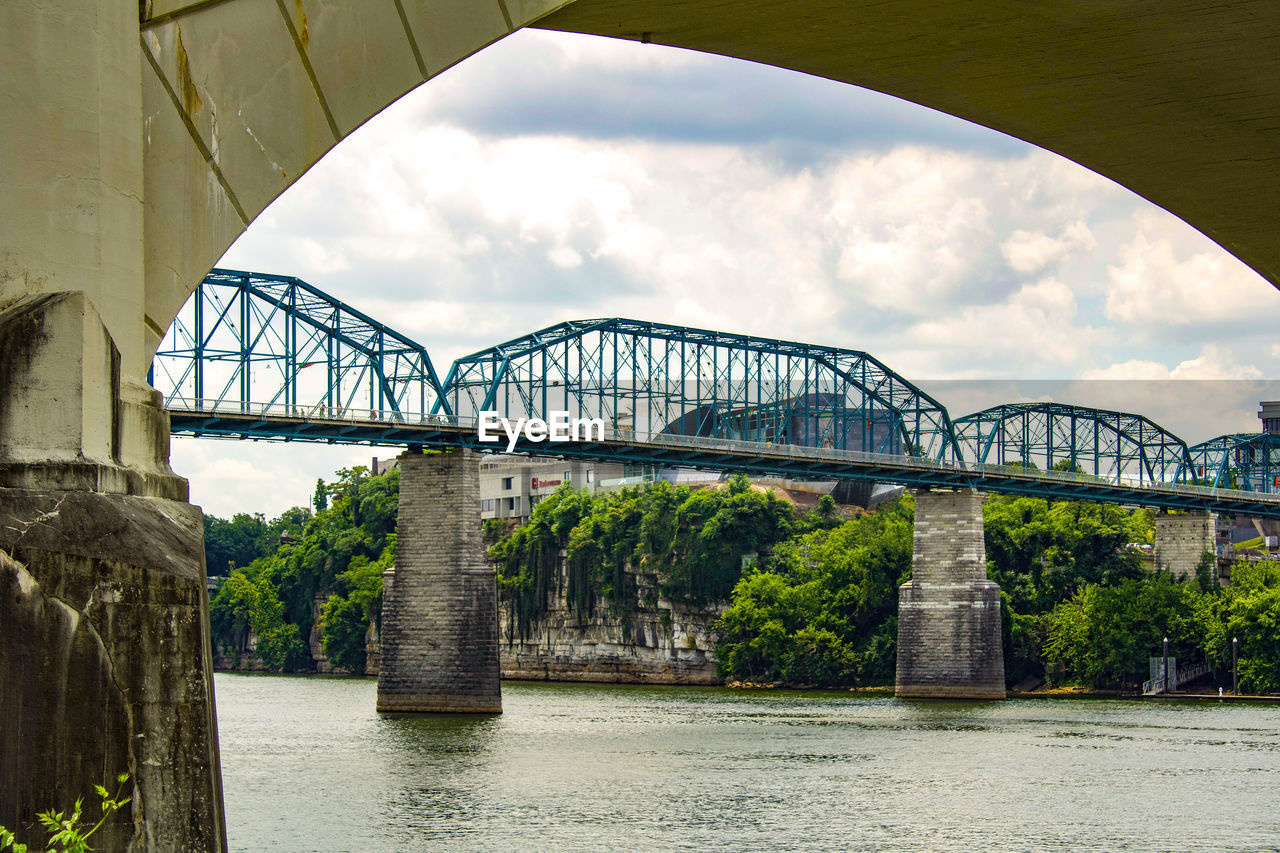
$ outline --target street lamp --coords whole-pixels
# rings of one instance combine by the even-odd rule
[[[1162,678],[1163,692],[1171,692],[1169,677],[1168,654],[1168,645],[1169,641],[1166,635],[1163,640],[1163,651]]]
[[[1233,637],[1232,646],[1233,676],[1233,693],[1239,696],[1238,667],[1238,638]]]

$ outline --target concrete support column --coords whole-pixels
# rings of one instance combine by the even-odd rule
[[[97,850],[225,850],[200,508],[187,504],[187,483],[167,468],[168,421],[155,392],[132,396],[120,377],[120,355],[99,315],[83,292],[30,295],[7,304],[0,315],[0,823],[31,844],[45,839],[34,815],[47,808],[68,809],[78,795],[92,803],[95,784],[114,788],[117,774],[130,774],[129,805],[93,838]]]
[[[1153,552],[1155,563],[1158,569],[1171,572],[1179,580],[1193,579],[1200,562],[1206,552],[1214,553],[1216,546],[1216,514],[1208,512],[1190,512],[1173,515],[1163,511],[1157,515]],[[1210,571],[1211,580],[1217,580],[1217,561],[1215,557]]]
[[[82,795],[90,812],[96,783],[115,791],[117,774],[131,774],[125,794],[134,800],[93,838],[95,850],[221,851],[225,845],[200,510],[186,503],[162,499],[77,491],[0,488],[0,822],[30,844],[44,841],[35,813],[51,808],[67,809]]]
[[[378,684],[377,711],[386,712],[501,713],[501,698],[496,574],[485,558],[479,511],[479,454],[466,449],[428,455],[410,452],[401,456],[397,562],[393,584],[384,593],[381,634],[382,652]]]
[[[912,580],[900,587],[896,683],[895,695],[901,698],[1004,699],[1005,689],[999,587],[986,577],[981,493],[973,491],[936,492],[923,490],[915,493]]]

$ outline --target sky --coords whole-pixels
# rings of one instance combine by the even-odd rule
[[[397,102],[340,144],[262,214],[222,258],[220,266],[298,276],[426,345],[440,374],[459,356],[563,320],[619,316],[866,350],[961,414],[998,402],[1044,398],[1144,412],[1192,443],[1224,432],[1257,430],[1257,400],[1280,398],[1280,346],[1272,333],[1280,319],[1280,294],[1262,278],[1181,220],[1079,165],[1010,137],[891,97],[788,71],[670,48],[577,35],[524,30],[468,59]],[[173,437],[172,466],[191,481],[191,500],[218,517],[307,505],[317,479],[398,450]]]

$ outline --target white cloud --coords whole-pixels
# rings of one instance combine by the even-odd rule
[[[573,269],[581,266],[583,262],[583,258],[581,254],[575,250],[567,246],[559,246],[548,251],[547,256],[553,265],[559,268],[566,269]]]
[[[941,319],[923,322],[911,327],[904,337],[912,341],[928,341],[928,347],[896,356],[893,363],[917,376],[952,377],[983,374],[1016,375],[1038,367],[1060,372],[1062,367],[1083,359],[1104,337],[1099,330],[1077,321],[1077,303],[1070,289],[1056,279],[1048,278],[1032,284],[1025,285],[1006,302],[966,307]]]
[[[1017,230],[1001,244],[1001,252],[1010,267],[1018,273],[1033,273],[1059,261],[1070,252],[1080,250],[1092,250],[1098,246],[1089,227],[1082,221],[1071,222],[1056,239],[1040,231]]]
[[[1112,320],[1137,326],[1190,326],[1217,323],[1253,324],[1260,321],[1273,324],[1280,319],[1280,302],[1273,288],[1251,269],[1210,242],[1207,238],[1161,210],[1146,208],[1133,215],[1137,233],[1119,250],[1119,263],[1108,265],[1110,287],[1106,301],[1106,316]]]
[[[1159,362],[1147,360],[1133,359],[1103,368],[1087,370],[1082,373],[1082,379],[1162,380],[1166,379],[1185,380],[1260,379],[1264,375],[1255,365],[1237,363],[1232,353],[1225,349],[1214,345],[1205,345],[1197,357],[1182,361],[1171,368]]]
[[[190,500],[207,514],[228,518],[239,512],[261,512],[271,518],[294,506],[310,506],[317,478],[331,480],[338,469],[359,465],[368,466],[374,456],[384,459],[397,455],[400,449],[303,443],[256,442],[175,436],[171,443],[171,466],[190,481]]]

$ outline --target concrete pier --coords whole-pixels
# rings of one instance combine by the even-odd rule
[[[35,813],[49,809],[67,810],[82,795],[92,816],[95,784],[114,790],[117,775],[128,772],[130,805],[93,836],[94,849],[221,851],[225,846],[213,688],[201,511],[187,502],[187,483],[168,468],[168,423],[158,392],[129,383],[121,370],[122,358],[95,306],[81,291],[23,296],[0,309],[0,824],[16,831],[19,841],[38,844],[46,838]]]
[[[900,587],[896,682],[895,695],[902,698],[1005,699],[999,586],[986,577],[981,493],[970,490],[948,492],[916,491],[912,580]]]
[[[1206,552],[1213,554],[1216,546],[1216,514],[1207,512],[1190,512],[1175,514],[1162,512],[1157,515],[1153,552],[1155,564],[1158,569],[1170,572],[1180,580],[1194,579],[1200,562]],[[1217,580],[1217,560],[1213,559],[1210,571],[1211,580]]]
[[[479,512],[479,454],[465,449],[436,454],[406,453],[399,458],[401,475],[396,569],[393,582],[384,594],[381,635],[382,653],[378,684],[377,711],[386,712],[501,713],[501,697],[496,574],[485,558]]]

